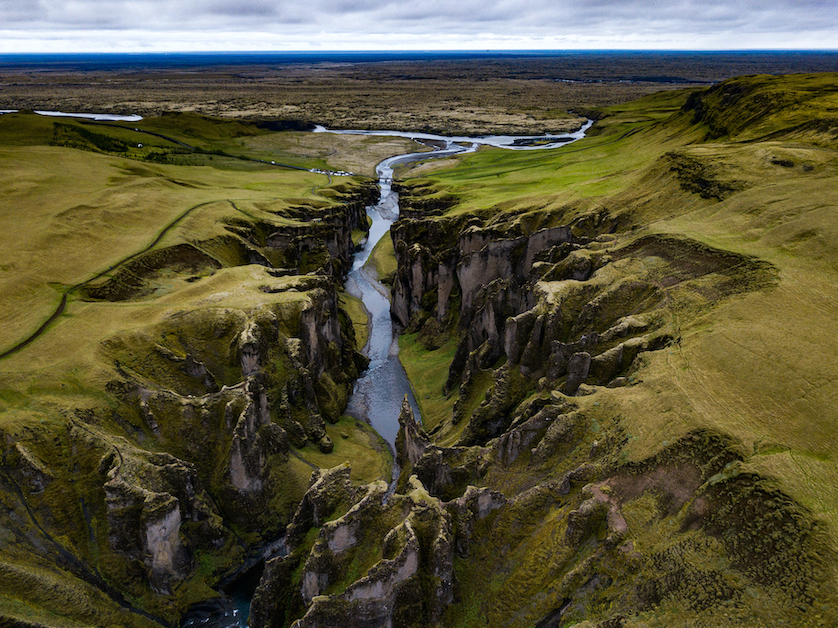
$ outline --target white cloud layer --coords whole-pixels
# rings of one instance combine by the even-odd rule
[[[561,0],[557,2],[512,0],[425,0],[418,2],[375,0],[0,0],[0,52],[282,50],[527,49],[601,48],[606,49],[835,49],[838,43],[838,4],[832,0]]]

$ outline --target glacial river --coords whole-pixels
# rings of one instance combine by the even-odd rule
[[[396,166],[414,161],[445,157],[476,150],[483,145],[515,150],[549,149],[562,146],[581,138],[593,122],[589,120],[578,132],[564,134],[540,136],[508,136],[450,137],[431,134],[390,131],[327,130],[323,127],[316,127],[315,132],[406,137],[432,147],[432,151],[410,153],[389,158],[381,162],[376,169],[379,181],[380,202],[367,210],[372,222],[368,239],[362,250],[357,253],[346,283],[346,290],[352,295],[361,299],[370,315],[370,339],[364,350],[370,361],[370,366],[357,381],[347,409],[348,414],[368,421],[390,445],[394,445],[399,426],[398,417],[402,401],[406,394],[418,420],[420,413],[403,368],[398,358],[398,341],[392,322],[387,288],[377,281],[372,273],[364,267],[372,250],[381,238],[388,237],[390,225],[399,217],[398,195],[391,187],[393,170]]]
[[[361,251],[357,253],[345,286],[349,293],[361,299],[370,315],[370,336],[364,351],[371,363],[357,381],[349,401],[347,413],[368,421],[393,448],[398,430],[398,418],[402,400],[407,395],[418,420],[420,414],[404,370],[398,358],[398,342],[390,314],[389,291],[364,267],[376,243],[383,237],[388,237],[390,226],[399,216],[398,196],[391,187],[394,166],[412,162],[476,151],[481,145],[513,150],[541,150],[561,147],[582,138],[594,121],[590,121],[574,133],[534,136],[510,136],[450,137],[418,132],[338,130],[317,127],[314,132],[406,137],[431,147],[432,151],[403,154],[383,160],[376,168],[380,189],[380,201],[366,210],[372,221],[369,236]],[[246,627],[250,596],[258,582],[251,571],[250,583],[241,582],[233,585],[226,600],[197,605],[182,625],[222,628]],[[139,121],[141,116],[115,116],[104,114],[70,114],[59,112],[37,111],[40,115],[78,117],[102,120]],[[1,115],[15,110],[0,110]]]

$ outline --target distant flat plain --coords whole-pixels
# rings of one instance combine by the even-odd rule
[[[583,52],[529,53],[467,54],[377,55],[374,62],[357,55],[328,54],[309,58],[278,53],[191,55],[0,55],[0,108],[127,113],[155,116],[167,111],[189,111],[213,116],[306,121],[336,128],[419,130],[455,134],[559,132],[578,126],[578,117],[567,111],[584,114],[593,108],[623,103],[662,90],[704,85],[737,75],[838,71],[838,52],[750,52],[721,53]]]

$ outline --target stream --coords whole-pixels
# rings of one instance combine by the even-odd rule
[[[390,313],[389,290],[376,279],[374,272],[364,267],[375,245],[389,234],[390,225],[399,217],[398,196],[391,186],[393,167],[399,163],[405,163],[427,153],[417,153],[390,158],[379,164],[376,170],[379,179],[380,199],[375,206],[367,208],[367,214],[372,220],[369,236],[362,250],[356,253],[355,259],[345,285],[347,292],[361,300],[369,315],[369,339],[363,351],[370,360],[369,366],[356,382],[346,410],[347,414],[368,421],[379,434],[393,447],[399,427],[397,420],[403,399],[406,394],[415,414],[419,418],[419,410],[404,370],[398,357],[398,336],[394,329]]]
[[[517,150],[547,149],[562,146],[581,138],[593,122],[589,120],[581,129],[573,133],[536,136],[508,136],[450,137],[431,134],[390,131],[329,130],[319,125],[314,132],[322,133],[353,134],[406,137],[433,149],[429,151],[404,154],[385,159],[376,168],[380,191],[380,199],[377,205],[368,208],[367,212],[372,221],[369,236],[362,250],[357,253],[345,285],[348,293],[361,299],[370,316],[370,337],[364,352],[370,360],[370,366],[357,381],[348,403],[347,414],[368,421],[393,448],[399,427],[398,418],[402,401],[406,394],[417,420],[421,420],[420,412],[404,370],[398,358],[398,336],[395,332],[390,314],[389,290],[378,281],[370,270],[364,267],[374,247],[381,238],[388,236],[390,226],[399,216],[398,195],[392,188],[393,171],[396,166],[432,158],[441,158],[474,151],[482,145]],[[394,468],[394,478],[399,470]]]
[[[389,292],[365,266],[375,245],[389,234],[390,225],[399,217],[398,194],[392,190],[393,171],[396,166],[418,161],[476,151],[481,145],[513,150],[539,150],[557,148],[582,138],[593,123],[590,119],[577,132],[535,136],[507,136],[451,137],[418,132],[343,130],[330,130],[318,125],[313,132],[400,137],[409,138],[433,150],[395,156],[384,160],[376,168],[380,190],[380,202],[366,210],[372,222],[366,243],[356,255],[345,285],[348,293],[361,299],[370,316],[370,335],[364,352],[370,360],[369,367],[356,382],[346,412],[367,422],[394,448],[402,399],[407,395],[417,420],[421,420],[420,413],[404,370],[398,358],[398,337],[390,315]],[[182,627],[231,628],[246,627],[251,598],[259,581],[264,560],[287,551],[282,538],[265,547],[244,566],[243,575],[222,588],[222,596],[192,606],[183,619]],[[106,114],[77,114],[47,111],[36,111],[43,116],[88,118],[98,121],[139,121],[142,116],[121,116]],[[348,175],[352,173],[311,170],[329,175]],[[0,115],[17,111],[3,109]],[[399,473],[394,464],[394,478]]]
[[[374,273],[364,267],[373,249],[380,239],[389,235],[390,226],[399,216],[398,195],[392,188],[393,171],[396,166],[433,158],[440,158],[475,151],[482,145],[514,150],[529,150],[557,148],[582,138],[593,123],[590,119],[581,129],[573,133],[536,136],[507,136],[451,137],[422,133],[387,131],[330,130],[318,126],[313,132],[407,137],[433,149],[429,151],[404,154],[385,159],[376,168],[380,190],[380,201],[366,210],[372,221],[368,238],[361,250],[357,252],[345,284],[348,293],[360,299],[369,313],[370,333],[364,353],[370,360],[369,368],[357,379],[345,413],[370,423],[393,450],[399,427],[398,420],[402,401],[406,394],[418,421],[422,419],[407,377],[398,357],[398,337],[390,315],[389,290],[377,280]],[[258,583],[257,571],[255,567],[242,579],[224,589],[227,596],[193,607],[184,620],[183,627],[203,626],[217,628],[247,627],[249,601]],[[394,463],[394,479],[399,472]]]

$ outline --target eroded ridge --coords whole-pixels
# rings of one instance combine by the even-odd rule
[[[796,378],[800,355],[762,349],[766,337],[778,343],[777,303],[797,312],[823,311],[821,263],[834,243],[821,221],[834,209],[834,193],[823,193],[827,172],[834,172],[834,123],[800,124],[782,130],[784,109],[759,104],[834,98],[834,79],[806,76],[791,84],[757,76],[697,93],[647,125],[617,120],[598,148],[623,141],[644,158],[630,178],[619,171],[613,195],[590,200],[586,181],[565,196],[542,182],[577,164],[573,159],[515,162],[534,172],[508,174],[495,155],[473,158],[437,176],[400,183],[402,218],[392,229],[397,268],[392,287],[393,315],[406,330],[401,354],[424,403],[422,427],[403,406],[397,448],[402,473],[392,498],[333,484],[334,520],[307,521],[308,536],[262,580],[263,627],[275,616],[286,625],[502,625],[540,628],[694,625],[832,625],[836,619],[835,553],[825,509],[814,514],[816,482],[802,467],[829,472],[830,453],[771,425],[785,419],[804,431],[811,427],[771,407],[786,401],[769,389]],[[730,350],[762,374],[763,355],[788,361],[768,379],[738,379],[740,385],[767,390],[765,399],[737,394],[737,383],[723,378],[742,369],[731,363]],[[520,199],[491,184],[501,176],[512,188],[527,180],[542,191]],[[725,107],[737,112],[757,111],[743,126]],[[828,374],[807,370],[818,382],[834,382],[833,369]],[[741,320],[765,325],[764,335],[745,329]],[[773,143],[787,134],[808,146]],[[812,433],[830,433],[810,415]],[[813,192],[812,201],[795,202],[804,189]],[[792,456],[777,435],[799,447]],[[797,476],[781,465],[802,465]],[[414,518],[424,511],[424,534]],[[798,307],[804,293],[812,307]]]
[[[78,402],[80,406],[62,411],[63,429],[3,427],[3,482],[17,533],[16,556],[39,562],[56,555],[69,592],[76,577],[134,612],[132,622],[177,622],[188,605],[216,594],[206,587],[235,577],[242,565],[252,565],[281,534],[303,493],[310,468],[299,452],[331,453],[335,442],[326,429],[340,420],[353,381],[367,363],[358,351],[350,319],[339,303],[339,288],[356,246],[354,239],[367,228],[365,207],[374,188],[358,186],[327,207],[296,206],[272,218],[248,219],[229,202],[221,235],[151,248],[129,258],[111,272],[78,287],[85,304],[126,312],[161,311],[144,324],[115,325],[94,351],[105,403]],[[99,609],[70,604],[67,613],[109,622],[107,602]],[[9,583],[35,576],[22,569]]]

